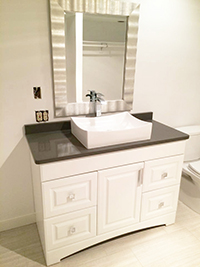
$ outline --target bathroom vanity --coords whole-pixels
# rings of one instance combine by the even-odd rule
[[[70,133],[70,121],[25,126],[26,135],[31,152],[32,169],[34,189],[34,193],[37,224],[47,264],[50,265],[58,262],[63,258],[83,249],[111,238],[142,229],[159,225],[169,225],[175,222],[185,143],[188,135],[153,120],[151,139],[142,141],[91,149],[87,149]],[[147,114],[146,118],[142,114],[142,119],[151,119],[151,114]]]

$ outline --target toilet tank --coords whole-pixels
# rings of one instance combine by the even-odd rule
[[[177,128],[177,130],[178,130],[187,134],[190,136],[188,140],[186,141],[186,145],[185,152],[184,161],[191,161],[196,160],[200,158],[200,125],[194,125],[190,126],[186,126]]]

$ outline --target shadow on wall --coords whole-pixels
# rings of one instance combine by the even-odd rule
[[[32,223],[35,222],[35,217],[33,199],[33,195],[31,175],[31,170],[29,154],[28,145],[24,136],[15,147],[0,169],[0,231],[1,231]]]

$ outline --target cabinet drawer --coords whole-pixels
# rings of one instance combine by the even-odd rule
[[[76,243],[77,243],[95,236],[96,234],[96,207],[90,208],[68,214],[55,217],[56,218],[47,219],[44,221],[45,227],[45,234],[47,250],[50,250]]]
[[[155,160],[145,162],[144,172],[143,177],[144,181],[143,188],[143,192],[144,192],[168,186],[174,185],[179,183],[180,181],[181,176],[183,159],[183,155],[172,157],[171,157]]]
[[[178,186],[174,186],[162,189],[149,192],[145,193],[143,193],[142,200],[141,220],[143,221],[172,212],[175,212],[177,207],[178,196],[179,192],[179,186],[177,185]]]
[[[97,172],[92,172],[94,173],[89,173],[81,175],[56,180],[48,182],[42,184],[43,193],[44,197],[43,204],[44,202],[44,216],[45,218],[70,212],[89,207],[96,205],[97,191]]]

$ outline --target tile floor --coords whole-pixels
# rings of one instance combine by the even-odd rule
[[[120,237],[85,250],[63,260],[59,263],[52,266],[56,267],[140,267],[200,267],[200,216],[188,208],[183,203],[179,202],[176,223],[170,226],[162,226],[140,231]],[[30,225],[21,227],[6,231],[0,233],[0,267],[45,267],[45,263],[35,223]]]

